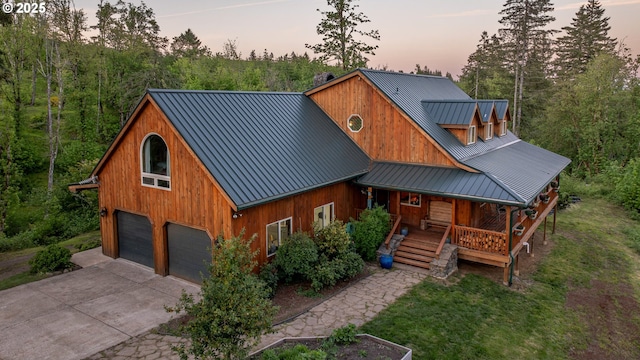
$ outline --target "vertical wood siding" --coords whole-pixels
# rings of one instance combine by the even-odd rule
[[[101,218],[101,230],[103,241],[103,252],[108,256],[117,257],[118,253],[115,217],[114,212],[118,210],[140,214],[148,217],[153,225],[154,248],[154,260],[156,273],[167,274],[166,240],[164,234],[164,227],[167,222],[182,224],[208,231],[212,237],[219,234],[230,235],[231,207],[222,194],[216,187],[201,164],[183,144],[180,138],[155,106],[148,103],[141,110],[128,130],[98,173],[100,184],[99,195],[100,207],[108,209],[108,215]],[[143,140],[149,133],[156,133],[164,139],[169,150],[170,159],[171,191],[141,186],[140,148]]]
[[[336,84],[325,90],[314,93],[311,97],[369,156],[376,160],[396,161],[451,166],[455,166],[450,159],[428,140],[427,135],[418,129],[406,118],[385,98],[362,78],[356,76],[352,78]],[[347,119],[353,114],[359,114],[363,120],[363,129],[356,133],[352,132],[347,125]]]
[[[260,249],[258,259],[260,264],[267,260],[266,247],[266,225],[281,220],[292,217],[292,232],[300,231],[311,232],[315,208],[333,202],[335,218],[348,223],[350,217],[355,217],[355,201],[360,201],[359,197],[364,197],[366,201],[366,195],[361,195],[358,188],[348,182],[342,182],[265,204],[239,211],[242,216],[232,220],[234,234],[239,234],[244,228],[246,240],[255,234],[256,238],[252,246],[253,250]]]

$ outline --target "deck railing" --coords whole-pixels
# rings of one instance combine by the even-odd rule
[[[505,233],[468,227],[456,225],[455,238],[458,246],[474,250],[503,254],[507,252],[507,241],[508,237]]]

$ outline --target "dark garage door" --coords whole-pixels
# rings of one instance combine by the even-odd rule
[[[204,276],[208,274],[208,265],[211,261],[211,240],[205,231],[170,223],[167,227],[169,274],[200,284],[202,281],[201,272]]]
[[[154,268],[153,255],[153,250],[152,227],[150,222],[147,217],[120,211],[117,214],[118,239],[119,249],[119,256],[121,257],[149,267]]]

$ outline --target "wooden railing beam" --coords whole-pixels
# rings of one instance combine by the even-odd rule
[[[449,235],[452,228],[452,227],[450,224],[446,229],[444,234],[437,248],[435,253],[436,259],[439,259],[439,257],[447,238]]]
[[[401,215],[397,215],[397,217],[386,239],[385,240],[385,245],[386,249],[389,249],[389,246],[391,239],[395,233],[401,222],[402,218],[402,216]]]

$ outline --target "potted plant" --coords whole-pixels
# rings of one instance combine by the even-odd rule
[[[409,228],[405,226],[401,228],[401,235],[406,236],[407,236],[409,231],[408,229]]]
[[[385,269],[391,269],[393,264],[393,256],[390,254],[381,254],[380,256],[379,263],[380,261],[380,266]]]
[[[525,229],[524,225],[520,224],[518,224],[518,225],[514,227],[514,233],[518,236],[522,236]]]
[[[531,219],[533,220],[536,219],[538,213],[537,210],[529,209],[527,210],[525,210],[525,214]]]
[[[547,194],[540,194],[539,197],[541,201],[545,204],[548,204],[550,199],[550,196]]]
[[[551,180],[550,185],[554,192],[558,192],[559,188],[559,183],[556,181],[552,181]]]

